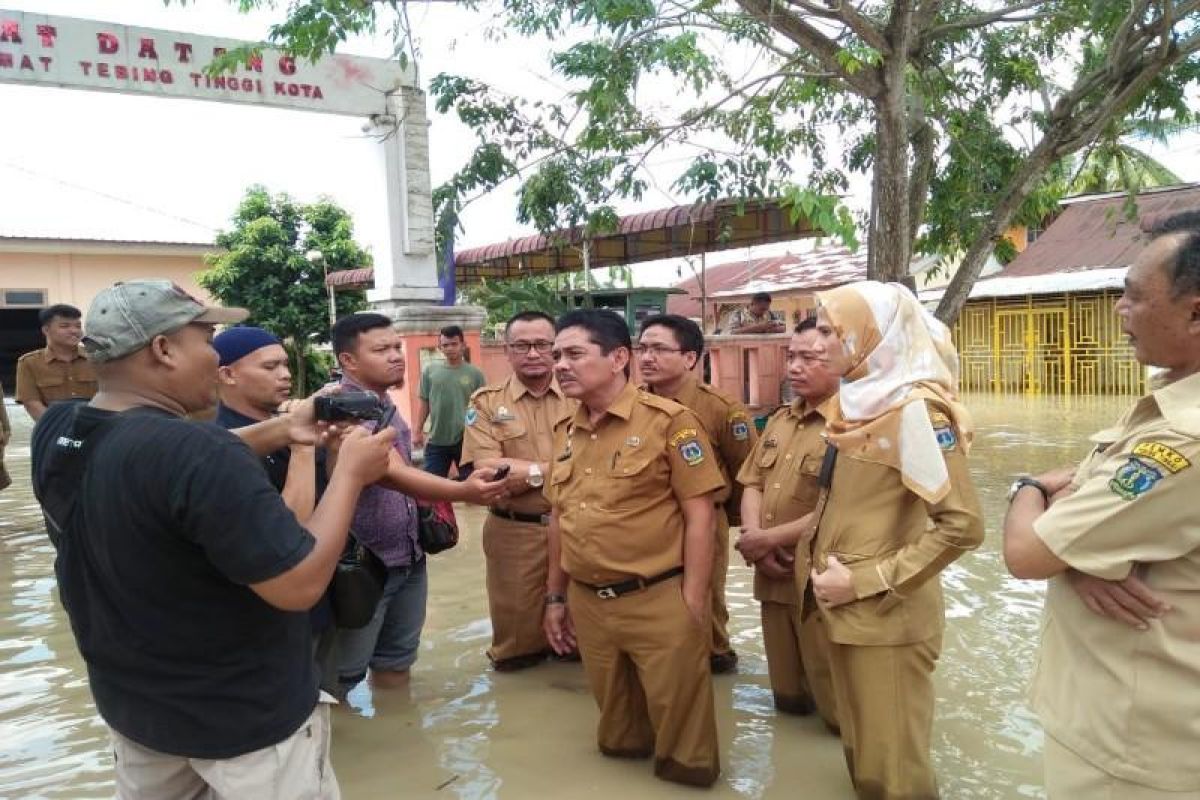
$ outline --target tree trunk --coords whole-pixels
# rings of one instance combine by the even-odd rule
[[[876,104],[877,111],[875,167],[874,228],[869,242],[870,254],[869,278],[881,281],[902,281],[908,274],[912,248],[909,218],[910,213],[908,137],[901,85],[899,98],[890,87]]]

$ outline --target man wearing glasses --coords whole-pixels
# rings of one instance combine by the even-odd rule
[[[698,324],[678,315],[657,315],[645,319],[635,351],[641,375],[648,391],[676,401],[692,411],[698,418],[716,452],[718,465],[726,482],[726,488],[714,494],[715,546],[712,579],[712,644],[710,654],[710,668],[713,673],[727,673],[736,670],[737,654],[732,650],[727,628],[729,615],[725,600],[725,587],[728,564],[730,519],[737,521],[741,497],[741,486],[734,480],[743,462],[757,441],[756,429],[744,405],[718,389],[699,380],[695,368],[703,353],[704,339]]]
[[[545,474],[549,471],[555,423],[575,412],[578,403],[564,396],[553,374],[554,321],[548,314],[529,310],[513,316],[505,326],[505,352],[513,372],[504,380],[475,391],[466,410],[462,462],[477,467],[509,467],[507,500],[491,507],[482,535],[486,566],[486,581],[493,634],[488,656],[497,671],[514,671],[541,663],[549,650],[542,626],[544,592],[547,578],[546,527],[551,506],[541,493]]]

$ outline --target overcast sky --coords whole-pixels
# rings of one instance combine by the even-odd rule
[[[382,202],[375,144],[363,136],[356,118],[224,104],[0,84],[0,165],[16,165],[29,172],[99,190],[215,228],[224,228],[245,187],[253,182],[308,200],[322,194],[331,196],[369,227]],[[488,34],[495,24],[489,13],[466,11],[450,5],[413,3],[411,9],[420,40],[420,69],[422,82],[445,70],[483,78],[512,92],[547,99],[562,99],[565,89],[550,78],[545,49],[522,40],[501,41]],[[164,7],[162,0],[0,0],[3,8],[87,18],[224,37],[261,40],[282,11],[241,16],[224,0],[195,0],[184,7]],[[506,187],[468,209],[459,249],[529,234],[515,222],[512,187]],[[453,173],[473,147],[473,139],[456,120],[431,112],[431,168],[435,185]],[[649,162],[656,184],[641,203],[620,208],[623,213],[688,202],[668,188],[686,154],[675,150]],[[1200,137],[1191,135],[1153,152],[1188,180],[1200,180]],[[351,42],[345,52],[384,57],[392,53],[389,36]],[[54,214],[53,183],[42,197],[21,197],[21,203]],[[643,271],[642,281],[662,282],[675,278],[675,268]],[[745,250],[715,255],[713,263],[748,256]],[[753,255],[769,253],[761,247]]]

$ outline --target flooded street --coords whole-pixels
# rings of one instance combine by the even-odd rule
[[[555,663],[511,675],[490,672],[484,652],[490,638],[479,537],[482,511],[459,508],[464,538],[456,549],[430,558],[430,613],[409,690],[374,693],[363,684],[335,714],[334,762],[345,798],[362,798],[663,798],[701,795],[654,779],[650,763],[605,759],[594,749],[596,711],[579,665]],[[1034,657],[1042,586],[1008,578],[999,551],[999,527],[1012,474],[1061,465],[1084,455],[1087,435],[1110,424],[1129,401],[1115,398],[1028,399],[967,397],[979,427],[971,463],[989,524],[987,542],[944,574],[948,619],[945,646],[937,673],[938,699],[933,750],[945,799],[1041,797],[1040,728],[1024,704],[1025,687]],[[0,797],[93,798],[113,794],[107,732],[95,714],[84,672],[55,589],[50,546],[28,482],[29,420],[21,410],[10,408],[17,434],[5,457],[15,485],[0,494]],[[737,675],[715,677],[723,773],[710,798],[852,798],[839,743],[815,719],[780,716],[772,709],[750,572],[733,558],[728,584],[732,637],[742,660]]]

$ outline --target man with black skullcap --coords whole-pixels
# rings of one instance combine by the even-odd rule
[[[218,354],[218,404],[215,422],[223,428],[235,430],[271,419],[289,399],[292,384],[287,352],[278,338],[261,327],[243,326],[228,329],[214,337],[213,346]],[[325,479],[324,452],[309,444],[292,443],[265,456],[262,461],[269,478],[297,519],[302,523],[310,517]],[[336,639],[332,609],[327,595],[310,612],[314,636],[314,647],[323,689],[334,694],[337,685],[333,659],[334,643]]]

